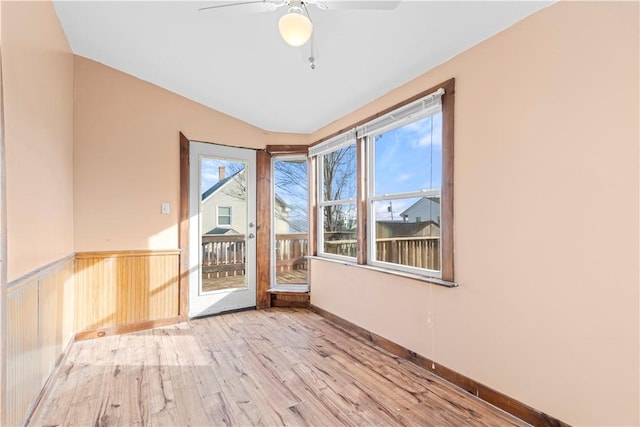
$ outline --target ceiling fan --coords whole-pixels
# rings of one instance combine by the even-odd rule
[[[225,2],[220,4],[199,8],[199,11],[222,8],[255,4],[264,4],[267,11],[274,11],[278,9],[286,7],[288,11],[279,19],[279,32],[285,42],[290,45],[295,47],[304,45],[311,37],[313,30],[313,25],[308,10],[307,6],[314,6],[321,10],[356,9],[361,9],[388,10],[396,8],[401,0],[249,0],[247,1]],[[310,57],[313,69],[314,67],[313,62]]]

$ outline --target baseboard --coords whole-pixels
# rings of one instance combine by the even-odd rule
[[[459,373],[437,363],[383,337],[369,331],[317,306],[310,305],[310,310],[336,324],[346,330],[395,355],[403,358],[419,366],[461,388],[484,401],[530,424],[537,426],[564,427],[569,425],[559,420],[480,383]]]
[[[151,329],[156,327],[172,325],[175,324],[180,323],[181,319],[179,316],[171,317],[170,318],[138,322],[126,325],[115,326],[95,329],[79,332],[75,334],[75,340],[78,341],[100,338],[107,336],[119,335],[138,331]]]

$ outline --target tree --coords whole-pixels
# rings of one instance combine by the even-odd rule
[[[277,159],[274,163],[274,184],[276,197],[279,198],[287,205],[288,209],[285,216],[281,210],[276,209],[275,213],[278,218],[288,223],[290,230],[308,232],[308,171],[306,159]]]
[[[284,159],[274,162],[274,183],[276,194],[284,200],[291,209],[288,220],[294,230],[298,227],[295,225],[308,220],[308,212],[307,163],[303,160],[293,160]],[[356,153],[355,144],[351,146],[323,155],[323,179],[322,200],[327,201],[332,201],[356,197],[356,182],[355,178],[356,168],[355,157]],[[336,204],[328,206],[324,209],[324,231],[329,232],[343,231],[353,215],[347,205]]]
[[[356,181],[355,177],[356,169],[356,163],[355,161],[356,149],[354,144],[349,146],[329,153],[323,156],[323,177],[324,181],[323,190],[324,201],[334,201],[356,197]],[[331,232],[343,231],[345,228],[349,228],[348,222],[353,215],[348,208],[348,205],[340,204],[327,206],[324,210],[324,232]]]

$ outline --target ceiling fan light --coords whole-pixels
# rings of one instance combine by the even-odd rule
[[[301,13],[290,9],[288,13],[284,15],[280,18],[278,27],[281,35],[285,42],[292,46],[300,46],[306,43],[310,37],[313,29],[313,25],[308,17]]]

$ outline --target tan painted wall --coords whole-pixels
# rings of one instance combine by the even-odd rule
[[[2,50],[5,118],[8,270],[8,280],[11,281],[33,270],[70,254],[73,249],[73,58],[51,2],[3,2],[2,6]]]
[[[169,249],[178,247],[177,236],[179,189],[179,155],[178,132],[182,131],[190,139],[244,147],[263,148],[268,144],[309,144],[308,135],[275,134],[269,133],[138,79],[84,58],[76,57],[75,64],[75,176],[74,184],[75,206],[75,251],[147,249]],[[170,215],[160,215],[160,202],[170,202]]]
[[[409,348],[482,383],[574,425],[636,425],[640,424],[639,279],[639,62],[638,2],[561,2],[530,17],[311,136],[313,141],[449,78],[456,77],[455,156],[455,258],[457,289],[448,289],[337,264],[313,260],[311,273],[312,303]]]

